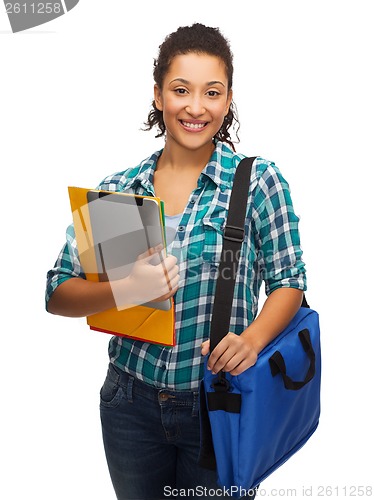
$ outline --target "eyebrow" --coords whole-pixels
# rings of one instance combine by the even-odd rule
[[[186,85],[189,85],[191,82],[183,78],[176,78],[169,82],[169,85],[174,82],[177,81],[178,81]],[[207,82],[206,85],[209,86],[217,84],[223,85],[221,86],[225,87],[225,86],[222,82],[217,80],[212,80],[214,81]]]

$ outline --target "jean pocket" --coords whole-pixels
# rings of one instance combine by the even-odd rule
[[[123,396],[123,391],[120,385],[108,374],[100,391],[100,406],[108,408],[114,408],[118,406]]]

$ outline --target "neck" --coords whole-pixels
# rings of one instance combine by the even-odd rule
[[[196,150],[189,150],[175,143],[172,143],[167,140],[162,153],[157,163],[157,170],[163,169],[171,171],[185,172],[196,171],[202,171],[205,166],[208,162],[213,152],[215,147],[213,143],[209,143]]]

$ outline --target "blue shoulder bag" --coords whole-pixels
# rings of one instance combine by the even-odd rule
[[[229,489],[231,496],[238,498],[252,492],[261,482],[286,461],[306,443],[318,426],[320,411],[320,393],[321,365],[319,320],[317,312],[310,309],[304,297],[302,305],[290,324],[259,354],[256,364],[236,377],[224,372],[213,375],[207,368],[208,355],[205,360],[205,372],[200,388],[200,416],[201,442],[199,464],[203,467],[217,471],[219,486]],[[210,334],[210,348],[211,352],[229,331],[237,265],[244,234],[244,224],[252,165],[255,158],[244,158],[236,169],[228,216],[224,232],[223,252],[234,257],[230,263],[221,260],[217,279]],[[230,264],[232,270],[229,277],[226,269]],[[221,266],[225,266],[224,279]]]

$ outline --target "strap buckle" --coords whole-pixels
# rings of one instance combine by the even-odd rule
[[[236,242],[242,243],[244,239],[245,232],[244,229],[236,226],[230,226],[226,225],[224,230],[223,237],[224,239]]]

